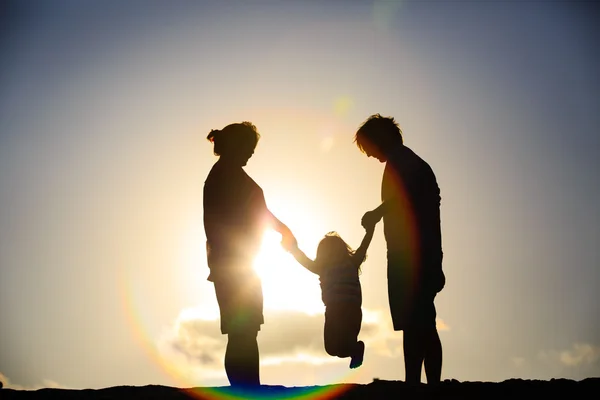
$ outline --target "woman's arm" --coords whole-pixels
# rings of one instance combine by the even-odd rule
[[[269,218],[270,219],[272,228],[283,236],[289,235],[293,236],[290,229],[282,222],[277,218],[275,217],[271,211],[267,209],[267,211]]]

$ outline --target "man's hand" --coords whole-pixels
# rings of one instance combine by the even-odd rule
[[[369,211],[365,213],[361,220],[361,224],[366,230],[373,229],[374,229],[375,225],[381,220],[382,216],[380,213],[375,210],[371,211]]]
[[[376,223],[372,223],[371,225],[363,224],[364,230],[365,228],[366,233],[373,233],[375,229]],[[373,221],[369,221],[367,222],[371,222]]]

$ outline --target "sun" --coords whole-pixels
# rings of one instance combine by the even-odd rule
[[[254,268],[262,281],[265,310],[287,310],[303,312],[309,314],[318,314],[324,312],[318,276],[306,270],[287,252],[281,247],[281,235],[274,230],[268,230],[264,233],[261,248],[254,261]],[[189,282],[202,282],[207,285],[208,268],[200,269],[197,265],[206,264],[205,237],[201,218],[189,222],[189,230],[182,241],[180,257],[182,290],[187,301],[204,304],[203,309],[215,319],[219,315],[213,289],[197,290],[197,286]],[[313,257],[318,243],[322,236],[320,232],[324,232],[323,221],[314,211],[314,205],[301,199],[271,199],[269,209],[290,227],[301,248],[309,257]],[[297,213],[300,208],[303,213]]]
[[[290,310],[299,311],[311,314],[323,312],[324,308],[321,298],[321,294],[318,276],[308,271],[295,260],[292,255],[286,252],[281,245],[281,235],[273,231],[266,231],[261,249],[254,262],[254,267],[261,279],[263,285],[264,305],[265,309],[278,310]],[[312,256],[311,248],[316,246],[314,235],[310,235],[310,231],[295,228],[293,232],[301,246],[308,256]]]

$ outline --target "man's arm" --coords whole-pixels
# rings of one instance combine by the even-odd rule
[[[380,218],[388,212],[391,207],[392,204],[398,200],[395,198],[390,198],[381,203],[375,210],[373,210]]]
[[[358,267],[365,259],[367,250],[372,240],[374,233],[374,229],[375,225],[373,225],[366,229],[365,235],[359,247],[356,251],[353,257]]]
[[[361,225],[366,229],[377,224],[381,219],[389,210],[391,206],[396,200],[394,198],[388,199],[381,203],[376,209],[369,211],[365,213],[361,220]]]

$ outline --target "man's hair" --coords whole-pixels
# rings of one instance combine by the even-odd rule
[[[402,132],[399,126],[393,117],[384,117],[377,113],[378,114],[371,115],[361,126],[355,135],[354,141],[361,152],[365,153],[365,148],[373,145],[380,149],[383,149],[392,142],[399,141],[400,144],[403,144]]]

